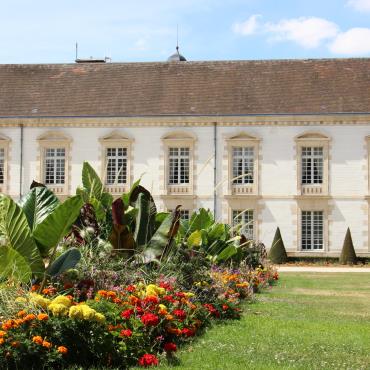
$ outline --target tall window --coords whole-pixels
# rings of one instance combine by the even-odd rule
[[[4,148],[0,148],[0,184],[4,184],[5,178],[4,174],[5,168],[5,150]]]
[[[181,209],[180,212],[180,219],[183,220],[189,220],[190,218],[190,211],[185,209]],[[172,212],[174,210],[170,209],[169,208],[168,212]]]
[[[323,184],[323,170],[324,160],[323,147],[302,147],[302,184]]]
[[[46,184],[65,184],[65,155],[66,153],[65,148],[45,148],[45,169],[44,173],[46,178],[44,179]]]
[[[302,215],[301,220],[302,223],[301,228],[302,232],[301,239],[301,246],[302,250],[319,250],[323,249],[323,211],[302,211]]]
[[[233,210],[232,213],[233,222],[233,226],[236,226],[240,225],[241,227],[241,233],[245,235],[248,239],[253,239],[254,237],[254,211],[252,210],[248,210],[244,211],[240,210]]]
[[[233,159],[232,157],[233,173],[233,184],[253,184],[254,160],[254,147],[233,147],[232,151]]]
[[[190,147],[169,147],[169,184],[189,184],[190,180]]]
[[[106,179],[106,185],[121,184],[127,184],[127,148],[117,148],[107,147],[106,150],[106,164],[107,168]]]

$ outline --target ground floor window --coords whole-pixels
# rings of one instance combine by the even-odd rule
[[[324,218],[323,215],[323,211],[302,211],[301,220],[301,246],[302,250],[323,250],[323,222]]]
[[[182,220],[186,220],[186,221],[190,220],[190,211],[185,209],[181,209],[180,212],[180,219]],[[170,209],[169,208],[168,212],[172,212],[174,210]]]
[[[233,227],[238,228],[236,227],[240,227],[240,232],[245,235],[248,239],[253,239],[254,237],[254,210],[249,209],[247,210],[232,210]]]

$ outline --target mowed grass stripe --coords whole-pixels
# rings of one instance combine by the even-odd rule
[[[256,303],[245,305],[245,314],[241,320],[215,326],[192,344],[185,347],[178,353],[181,365],[172,367],[162,362],[160,369],[303,369],[370,369],[370,273],[304,273],[288,272],[281,274],[281,279],[277,286],[259,296]]]

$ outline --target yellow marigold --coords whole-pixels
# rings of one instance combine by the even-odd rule
[[[27,303],[27,299],[23,297],[17,297],[15,300],[15,302],[20,303]]]
[[[156,296],[165,294],[165,289],[158,286],[154,284],[148,284],[145,290],[147,296],[153,295]]]
[[[58,296],[52,300],[51,304],[61,304],[69,308],[72,304],[71,300],[68,297],[61,295],[59,296]]]
[[[52,343],[49,342],[44,340],[42,343],[42,346],[49,349],[52,347]]]
[[[187,298],[195,297],[194,296],[195,294],[191,292],[186,292],[188,293],[184,293]]]
[[[68,307],[60,303],[53,303],[48,306],[49,311],[54,315],[52,316],[66,316],[68,313]]]
[[[49,316],[47,314],[43,313],[40,313],[37,315],[37,319],[41,321],[45,321],[48,320]]]
[[[69,316],[70,318],[79,319],[83,319],[83,313],[81,309],[81,305],[76,305],[78,306],[73,306],[69,308]]]
[[[106,319],[104,315],[100,313],[96,313],[94,319],[96,321],[100,323],[104,323]]]
[[[248,287],[249,285],[249,283],[248,282],[244,282],[242,283],[238,283],[237,282],[236,287],[241,288]]]
[[[167,310],[167,308],[164,304],[160,304],[158,305],[159,309],[163,310]]]
[[[80,306],[82,311],[83,319],[88,320],[93,320],[95,316],[96,312],[95,310],[91,308],[87,305],[82,305]]]
[[[32,338],[32,342],[33,342],[40,345],[43,343],[43,338],[40,336],[35,336]]]
[[[30,299],[31,303],[33,303],[45,309],[46,308],[47,308],[51,301],[48,299],[38,294],[32,293],[30,295]]]
[[[68,349],[64,346],[59,346],[58,348],[57,346],[57,351],[62,354],[63,354],[63,355],[68,353]]]

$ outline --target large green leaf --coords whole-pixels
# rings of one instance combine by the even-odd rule
[[[88,192],[90,197],[93,197],[97,199],[100,199],[103,191],[103,185],[99,177],[96,172],[93,168],[88,162],[84,162],[83,164],[82,177],[82,182],[84,187]]]
[[[237,247],[233,244],[228,246],[216,257],[216,261],[219,262],[224,262],[228,260],[234,256],[238,251]]]
[[[29,264],[23,256],[14,249],[7,246],[0,246],[0,278],[5,278],[12,277],[22,282],[26,283],[30,281],[32,276],[32,272],[31,268]]]
[[[70,248],[56,259],[52,264],[48,267],[47,272],[50,276],[56,276],[66,271],[66,270],[74,268],[80,260],[81,258],[81,254],[78,248]]]
[[[27,218],[28,223],[32,231],[36,228],[36,226],[46,218],[60,203],[58,199],[51,190],[45,187],[34,187],[25,195],[24,195],[20,201],[20,205],[22,208]]]
[[[202,233],[200,230],[196,230],[188,237],[187,242],[188,246],[191,247],[199,247],[202,243]]]
[[[41,275],[44,271],[44,264],[37,246],[32,237],[30,228],[26,217],[21,207],[17,204],[8,196],[0,195],[0,226],[1,232],[4,236],[6,238],[8,247],[15,249],[28,263],[32,272],[36,275]]]
[[[167,252],[172,242],[178,231],[180,222],[180,217],[179,206],[168,215],[155,233],[151,239],[148,245],[143,252],[143,259],[145,263],[151,262],[163,257]]]
[[[145,193],[139,193],[136,203],[136,207],[138,211],[136,218],[134,237],[136,242],[137,246],[142,246],[147,244],[151,236],[149,233],[150,223],[150,200]]]
[[[190,232],[196,231],[197,230],[206,229],[210,227],[214,222],[213,216],[211,212],[206,210],[202,208],[198,211],[200,212],[193,213],[193,214],[189,222]]]
[[[64,236],[70,231],[71,227],[76,220],[80,213],[80,210],[83,205],[83,200],[81,196],[75,196],[68,199],[63,203],[61,204],[39,224],[37,226],[33,233],[33,236],[37,242],[42,256],[46,256],[51,248],[57,245]]]

